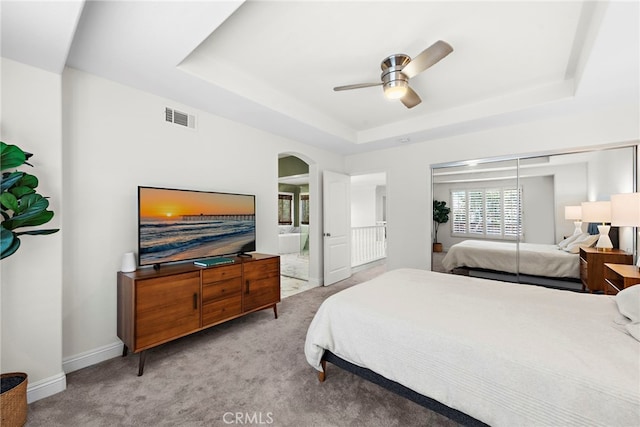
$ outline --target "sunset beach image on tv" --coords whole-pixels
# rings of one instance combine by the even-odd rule
[[[206,258],[255,251],[255,196],[251,195],[146,187],[140,186],[138,190],[139,248],[139,265],[147,265]]]

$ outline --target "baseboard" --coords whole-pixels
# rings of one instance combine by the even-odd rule
[[[387,259],[388,258],[384,257],[362,264],[360,264],[351,268],[351,269],[352,274],[359,273],[357,272],[363,271],[376,266],[381,265],[386,263]]]
[[[309,278],[308,283],[313,286],[321,286],[322,284],[321,280],[317,278]]]
[[[57,375],[38,381],[34,383],[28,382],[27,391],[27,403],[31,403],[36,401],[53,395],[63,391],[66,389],[66,376],[64,372]]]
[[[33,383],[29,382],[27,388],[27,402],[30,403],[43,399],[63,391],[66,389],[66,374],[122,355],[123,344],[119,341],[69,358],[63,359],[63,372],[59,374]]]
[[[63,369],[65,373],[69,373],[122,355],[123,347],[122,342],[118,341],[113,343],[76,355],[63,359]]]

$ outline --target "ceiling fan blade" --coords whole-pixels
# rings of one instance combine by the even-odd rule
[[[400,100],[408,109],[412,108],[421,103],[421,99],[415,91],[414,91],[409,87],[407,87],[407,92]]]
[[[340,91],[354,89],[370,87],[375,86],[379,86],[383,84],[382,82],[377,82],[379,83],[364,83],[348,85],[335,87],[332,89],[335,91]]]
[[[416,75],[430,67],[445,57],[453,51],[453,48],[446,42],[439,40],[423,51],[410,61],[411,62],[404,67],[401,72],[406,76],[410,78]]]

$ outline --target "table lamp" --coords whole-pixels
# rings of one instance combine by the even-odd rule
[[[582,206],[565,206],[565,220],[574,220],[574,224],[575,228],[573,235],[577,235],[582,234]]]
[[[598,225],[599,237],[595,247],[599,250],[604,251],[610,251],[613,247],[612,243],[609,237],[610,225],[604,224],[611,221],[611,201],[596,201],[594,202],[584,202],[581,204],[582,210],[582,220],[586,222],[603,223]]]
[[[611,224],[617,226],[621,226],[640,227],[640,193],[636,192],[637,193],[630,193],[611,195]],[[640,255],[637,258],[636,266],[640,269]],[[640,234],[640,229],[638,231]]]

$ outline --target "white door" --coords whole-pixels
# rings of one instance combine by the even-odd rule
[[[350,247],[351,243],[350,208],[350,177],[346,175],[328,171],[324,171],[323,176],[323,224],[324,268],[324,285],[330,285],[351,276],[351,252]]]

